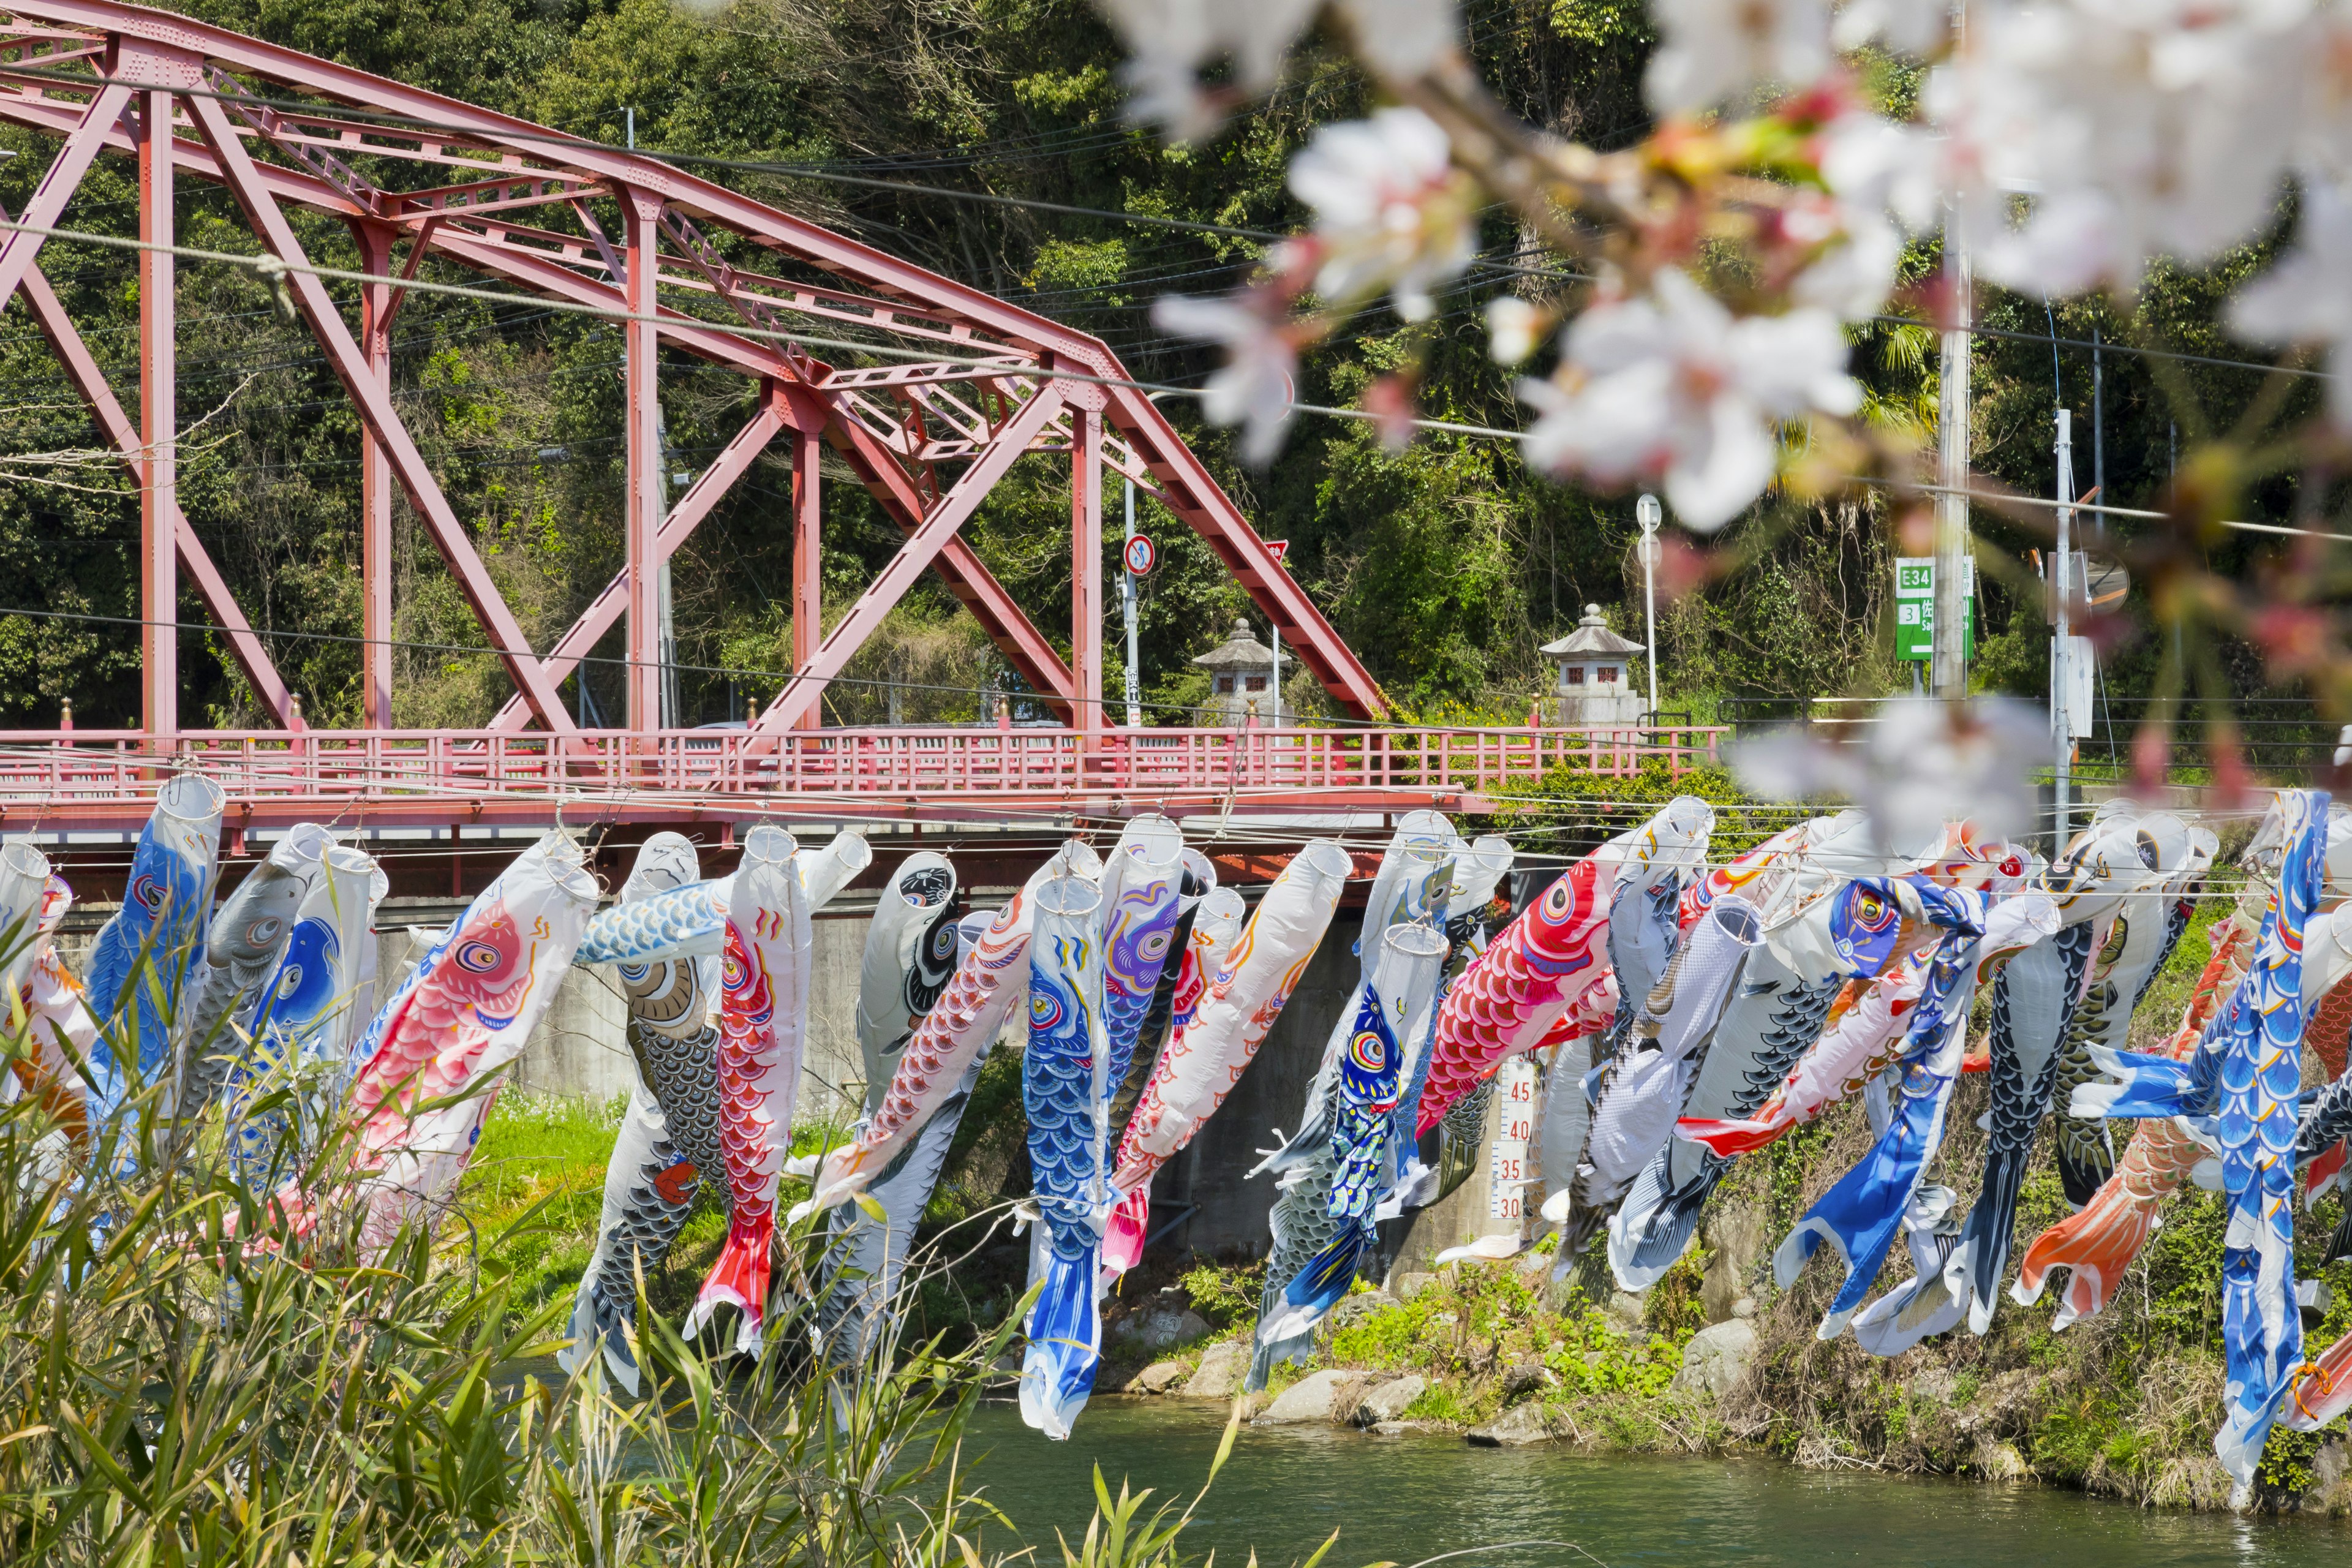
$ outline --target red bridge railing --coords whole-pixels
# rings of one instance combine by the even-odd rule
[[[558,799],[625,818],[759,812],[786,802],[905,816],[924,808],[1121,801],[1136,808],[1164,801],[1194,809],[1226,800],[1251,810],[1392,807],[1404,802],[1468,805],[1473,797],[1508,794],[1559,768],[1622,778],[1659,761],[1672,776],[1717,762],[1726,728],[1694,726],[1651,729],[1166,729],[1082,734],[1062,728],[915,728],[755,733],[741,731],[593,731],[569,738],[498,731],[0,731],[0,811],[10,826],[142,817],[160,775],[175,767],[213,775],[247,818],[352,812],[446,822],[454,816],[542,817]]]

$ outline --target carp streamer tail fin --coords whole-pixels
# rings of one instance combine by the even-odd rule
[[[1128,1194],[1110,1210],[1101,1247],[1101,1266],[1105,1286],[1133,1268],[1140,1258],[1147,1238],[1150,1210],[1150,1196],[1148,1184]]]
[[[2135,1199],[2117,1178],[2111,1177],[2082,1209],[2042,1232],[2029,1246],[2021,1261],[2019,1276],[2009,1294],[2019,1305],[2034,1305],[2048,1287],[2053,1270],[2064,1267],[2070,1273],[2052,1325],[2054,1331],[2098,1313],[2107,1302],[2129,1266],[2154,1229],[2158,1205]]]
[[[1675,1133],[1678,1138],[1702,1144],[1717,1155],[1727,1158],[1759,1149],[1777,1140],[1788,1128],[1788,1123],[1765,1120],[1718,1120],[1685,1117],[1675,1123]]]
[[[1610,1224],[1609,1254],[1612,1269],[1621,1286],[1629,1292],[1640,1292],[1657,1283],[1683,1256],[1695,1234],[1705,1202],[1728,1167],[1728,1163],[1706,1158],[1685,1184],[1674,1185],[1669,1149],[1660,1151],[1638,1176]]]
[[[2159,1056],[2101,1047],[2091,1049],[2092,1059],[2106,1079],[2076,1085],[2068,1104],[2053,1108],[2076,1118],[2142,1119],[2195,1113],[2208,1096],[2210,1084],[2200,1084],[2192,1064]]]
[[[764,1305],[767,1298],[773,1224],[772,1216],[760,1223],[733,1222],[685,1324],[685,1333],[691,1338],[708,1323],[719,1305],[733,1305],[741,1315],[735,1343],[739,1353],[756,1356],[761,1348]]]
[[[1372,1235],[1371,1226],[1360,1224],[1347,1227],[1309,1261],[1284,1289],[1281,1308],[1258,1326],[1259,1345],[1270,1346],[1310,1334],[1320,1321],[1349,1290]]]
[[[1100,1320],[1097,1306],[1097,1279],[1101,1256],[1098,1243],[1075,1257],[1052,1252],[1041,1291],[1030,1315],[1018,1400],[1024,1423],[1053,1440],[1067,1439],[1075,1419],[1089,1397],[1099,1364]]]
[[[2000,1282],[2011,1251],[2016,1214],[2031,1147],[2025,1149],[1988,1151],[1982,1187],[1966,1223],[1961,1240],[1949,1268],[1967,1287],[1969,1332],[1980,1336],[1988,1331],[1997,1305]]]

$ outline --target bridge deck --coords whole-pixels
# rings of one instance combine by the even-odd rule
[[[147,816],[157,780],[171,766],[201,769],[226,790],[232,824],[255,828],[341,817],[373,822],[544,821],[558,802],[582,818],[625,822],[750,817],[785,810],[876,816],[974,817],[1051,810],[1284,811],[1402,810],[1423,805],[1474,810],[1561,768],[1622,778],[1661,761],[1672,776],[1717,761],[1724,728],[1700,726],[1650,729],[1372,728],[1115,731],[1089,736],[1061,728],[925,728],[798,731],[782,736],[737,731],[589,731],[565,737],[498,731],[191,731],[153,737],[137,731],[0,731],[0,819],[12,828],[133,828]]]

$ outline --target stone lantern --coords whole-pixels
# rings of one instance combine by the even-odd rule
[[[1247,618],[1237,618],[1229,640],[1191,662],[1211,672],[1212,690],[1202,719],[1208,726],[1240,728],[1246,724],[1254,709],[1257,724],[1265,728],[1279,724],[1284,717],[1275,688],[1276,657],[1271,648],[1256,640]]]
[[[1570,635],[1542,647],[1539,652],[1556,666],[1555,693],[1549,706],[1556,710],[1552,721],[1562,726],[1636,727],[1645,711],[1643,697],[1633,689],[1627,675],[1627,658],[1643,651],[1644,645],[1615,634],[1608,627],[1598,605],[1588,605],[1582,620]]]

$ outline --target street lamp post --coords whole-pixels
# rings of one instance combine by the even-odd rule
[[[1639,547],[1644,579],[1645,617],[1645,641],[1648,661],[1650,721],[1655,724],[1659,703],[1654,626],[1654,568],[1660,552],[1657,533],[1662,519],[1662,507],[1654,495],[1644,493],[1636,501],[1636,518],[1641,531]]]

